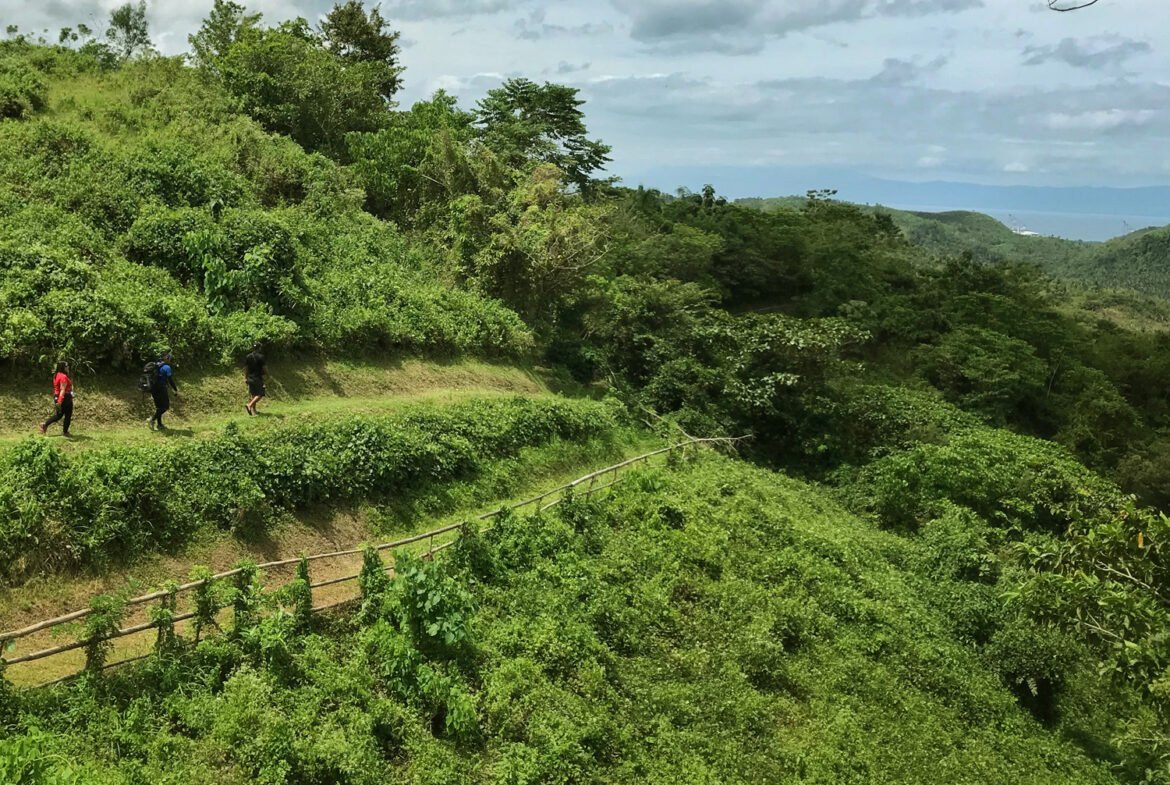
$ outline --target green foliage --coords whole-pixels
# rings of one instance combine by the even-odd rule
[[[236,39],[224,54],[217,59],[216,66],[225,89],[239,99],[245,111],[268,130],[288,135],[308,150],[318,150],[335,155],[343,153],[345,134],[374,131],[385,123],[386,113],[384,90],[398,78],[387,64],[363,61],[350,63],[324,48],[305,20],[298,19],[274,29],[246,26],[239,29]]]
[[[290,54],[289,80],[319,57],[359,75],[370,68],[364,60],[347,66],[321,42],[291,30],[265,30],[231,3],[220,3],[202,34],[213,66],[210,80],[175,60],[155,58],[125,64],[109,73],[96,73],[77,53],[23,46],[0,52],[0,86],[20,83],[19,112],[31,120],[0,125],[0,327],[0,357],[29,369],[46,357],[67,356],[76,363],[132,369],[166,345],[189,362],[238,363],[238,352],[262,336],[271,344],[345,353],[373,348],[434,353],[520,354],[531,346],[530,331],[507,307],[453,286],[415,242],[362,212],[364,198],[355,175],[322,156],[309,154],[292,139],[272,136],[236,109],[236,101],[215,75],[272,36],[294,48],[304,46],[316,53],[306,61]],[[340,149],[349,130],[377,131],[392,117],[381,96],[371,95],[369,122],[352,124],[345,117],[357,105],[325,74],[316,74],[322,94],[344,106],[331,108],[312,95],[304,96],[304,112],[334,112],[333,144]],[[66,97],[51,118],[40,114],[50,84]],[[246,64],[241,79],[269,79]]]
[[[944,444],[924,444],[875,460],[853,475],[848,491],[856,504],[877,514],[886,525],[910,529],[942,512],[944,501],[966,507],[997,526],[1014,529],[1060,533],[1073,524],[1102,514],[1122,499],[1116,487],[1078,464],[1064,450],[1048,442],[992,429],[979,428],[957,433]]]
[[[197,33],[188,36],[194,63],[201,68],[214,71],[219,58],[223,57],[244,31],[256,27],[261,18],[261,14],[247,14],[245,6],[226,0],[215,0],[212,9]]]
[[[474,115],[459,109],[455,98],[440,90],[428,100],[416,102],[408,111],[395,112],[389,118],[387,127],[373,133],[354,133],[347,136],[348,153],[366,191],[366,207],[373,214],[393,221],[402,226],[425,227],[428,220],[433,220],[439,204],[455,190],[472,186],[458,181],[457,174],[443,167],[444,153],[472,141]]]
[[[710,456],[676,470],[642,469],[603,502],[575,503],[555,514],[502,518],[479,542],[501,568],[491,580],[464,585],[444,563],[402,558],[395,591],[400,629],[388,618],[332,626],[329,636],[297,631],[289,614],[274,610],[255,626],[239,649],[206,643],[183,657],[181,681],[167,687],[129,669],[111,674],[109,697],[64,691],[28,707],[30,723],[64,712],[71,718],[39,734],[20,729],[42,749],[68,750],[72,764],[117,782],[180,776],[185,781],[378,783],[398,780],[428,782],[679,782],[838,781],[845,772],[858,781],[1117,783],[1107,765],[1077,745],[1108,745],[1109,712],[1078,716],[1070,697],[1093,683],[1068,653],[1016,632],[999,634],[993,656],[954,639],[936,592],[961,584],[944,569],[925,582],[915,569],[927,550],[846,515],[815,487]],[[1051,729],[1034,722],[1018,707],[1008,672],[1060,676]],[[454,658],[418,625],[454,619],[475,629],[474,656]],[[958,527],[949,525],[944,552],[963,552]]]
[[[299,630],[307,630],[310,624],[313,610],[313,599],[309,566],[307,559],[302,556],[297,566],[296,578],[286,586],[288,604],[292,606],[292,614],[294,626]]]
[[[203,630],[213,627],[219,629],[217,617],[219,612],[226,604],[220,584],[213,576],[211,570],[205,567],[197,567],[192,569],[190,577],[192,582],[200,582],[193,590],[193,624],[195,641],[199,642]]]
[[[1159,683],[1170,666],[1170,649],[1166,634],[1170,602],[1163,590],[1168,577],[1170,545],[1170,521],[1163,515],[1136,508],[1132,503],[1118,507],[1109,517],[1076,521],[1067,538],[1055,546],[1039,544],[1024,549],[1029,574],[1012,598],[1034,616],[1076,632],[1096,645],[1103,660],[1102,671],[1147,692],[1166,710],[1166,696],[1159,691]]]
[[[25,737],[19,737],[8,739],[0,739],[0,781],[14,785],[73,785],[85,781],[70,765],[65,756],[46,751],[35,738]]]
[[[139,0],[137,6],[129,2],[111,11],[106,35],[114,49],[123,59],[128,59],[136,55],[144,54],[153,48],[149,34],[145,0]]]
[[[36,568],[102,563],[115,554],[123,558],[180,543],[205,526],[240,532],[264,528],[278,509],[295,510],[322,503],[352,503],[394,498],[442,483],[473,477],[493,460],[517,454],[521,449],[559,439],[581,441],[610,432],[616,425],[616,413],[608,404],[519,398],[480,400],[443,409],[421,407],[396,415],[278,426],[245,433],[231,427],[213,438],[168,446],[94,448],[67,456],[40,440],[31,439],[0,455],[0,544],[7,579],[28,575]]]
[[[400,628],[407,632],[416,647],[423,652],[435,656],[456,657],[470,644],[469,619],[473,611],[472,597],[463,586],[432,560],[423,560],[405,551],[395,553],[395,616]]]
[[[256,564],[249,560],[244,560],[234,568],[238,571],[233,580],[231,595],[232,619],[232,634],[237,637],[244,637],[256,626],[260,613],[263,596],[263,589]]]
[[[363,548],[362,559],[362,567],[358,578],[361,600],[358,617],[362,622],[367,623],[384,616],[386,612],[387,594],[391,582],[379,552],[375,546],[367,545]]]
[[[155,650],[160,657],[167,657],[172,655],[176,652],[178,641],[175,631],[174,623],[177,607],[177,584],[173,581],[168,583],[165,589],[167,593],[157,605],[150,608],[149,618],[151,622],[158,625]]]
[[[320,26],[322,38],[327,49],[348,65],[366,67],[378,74],[380,94],[389,102],[402,86],[401,74],[403,69],[398,63],[399,47],[399,33],[389,29],[388,23],[381,15],[378,6],[366,11],[361,0],[348,0],[335,5],[322,21]]]
[[[1018,619],[995,634],[987,649],[987,656],[1007,681],[1017,687],[1025,704],[1040,718],[1053,721],[1057,695],[1079,657],[1075,641],[1055,628],[1037,626],[1029,619]]]
[[[120,624],[125,613],[125,597],[102,595],[92,598],[90,613],[85,618],[84,632],[85,648],[85,669],[90,676],[98,676],[104,668],[109,653],[113,645],[110,636],[118,632]]]
[[[1013,420],[1020,411],[1034,402],[1043,392],[1048,369],[1028,343],[983,328],[965,327],[946,334],[938,345],[924,352],[921,359],[924,373],[931,383],[950,400],[966,410],[980,414],[998,425]]]
[[[36,71],[18,60],[0,58],[0,119],[25,119],[46,108],[48,96],[47,82]]]
[[[532,160],[553,165],[564,174],[568,182],[587,194],[592,186],[591,174],[609,162],[609,146],[588,137],[577,89],[550,83],[539,85],[523,78],[515,78],[492,90],[478,104],[476,115],[486,146],[501,153],[510,166],[517,168]]]
[[[1155,228],[1132,233],[1099,245],[1088,246],[1082,254],[1073,257],[1066,265],[1052,268],[1053,273],[1084,281],[1099,286],[1132,289],[1142,294],[1166,297],[1170,292],[1170,281],[1161,262],[1170,246],[1170,233],[1164,228]]]

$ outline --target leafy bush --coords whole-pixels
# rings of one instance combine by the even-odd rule
[[[914,529],[922,522],[943,512],[946,502],[968,507],[981,517],[1000,527],[1061,532],[1073,522],[1100,514],[1121,500],[1117,488],[1076,462],[1064,449],[1045,441],[988,428],[976,428],[953,435],[945,444],[925,444],[881,458],[856,472],[847,482],[849,495],[857,505],[878,515],[882,522],[893,527]]]
[[[24,119],[44,109],[47,105],[48,93],[47,86],[43,78],[32,69],[22,63],[7,59],[0,59],[0,120],[9,119]]]

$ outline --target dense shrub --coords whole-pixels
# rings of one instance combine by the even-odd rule
[[[947,501],[969,508],[999,527],[1061,532],[1074,522],[1097,515],[1120,501],[1120,492],[1110,483],[1075,461],[1064,449],[1049,442],[988,428],[974,428],[955,434],[942,444],[923,444],[874,461],[858,471],[842,473],[849,495],[859,506],[877,514],[883,523],[895,527],[911,529],[942,512]]]
[[[21,63],[6,59],[0,59],[0,120],[9,119],[24,119],[45,108],[47,104],[48,92],[45,80],[31,68]]]

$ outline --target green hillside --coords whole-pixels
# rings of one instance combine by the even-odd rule
[[[1099,286],[1132,288],[1140,292],[1166,297],[1170,295],[1170,227],[1143,230],[1111,240],[1092,248],[1085,254],[1075,259],[1070,267],[1070,274]]]
[[[1093,675],[1061,662],[1059,678],[1070,686],[1065,717],[1042,723],[1020,708],[1002,677],[1019,678],[1018,663],[1044,668],[1039,642],[1004,636],[982,654],[955,637],[955,603],[975,612],[983,584],[966,576],[964,563],[981,557],[975,533],[951,519],[917,544],[853,518],[818,489],[722,458],[710,457],[686,468],[643,471],[605,503],[577,502],[537,517],[507,519],[481,538],[467,539],[446,564],[432,566],[407,560],[393,589],[368,588],[363,614],[335,617],[298,631],[291,616],[272,616],[253,632],[106,681],[101,699],[107,711],[134,717],[132,726],[111,727],[106,713],[85,712],[86,692],[55,688],[24,707],[28,717],[63,717],[18,743],[0,741],[11,767],[39,756],[60,782],[79,771],[88,784],[146,781],[217,782],[676,782],[1108,783],[1117,781],[1097,752],[1114,720]]]
[[[287,137],[270,134],[226,93],[176,61],[155,59],[108,70],[98,59],[64,49],[50,51],[7,40],[0,43],[0,73],[26,74],[38,91],[38,111],[0,126],[0,359],[17,367],[59,355],[100,368],[131,368],[168,346],[187,364],[232,361],[258,336],[286,349],[313,348],[344,355],[373,349],[433,353],[517,354],[531,343],[530,333],[514,315],[491,300],[450,285],[453,272],[440,268],[432,253],[408,241],[398,229],[363,212],[360,181],[338,162],[305,150]]]
[[[681,782],[1170,783],[1170,522],[1170,311],[1163,302],[1069,286],[1063,278],[1088,254],[1126,274],[1157,276],[1158,232],[1096,247],[1019,236],[977,214],[924,215],[856,207],[824,193],[759,205],[730,203],[712,187],[673,195],[624,187],[605,176],[611,149],[589,133],[587,108],[575,88],[510,77],[471,107],[442,91],[409,107],[397,103],[408,61],[390,21],[354,0],[317,19],[271,23],[226,0],[216,0],[183,58],[151,51],[144,6],[126,6],[110,22],[114,35],[35,43],[16,34],[0,44],[0,617],[0,632],[91,605],[83,620],[43,637],[77,644],[71,659],[0,663],[0,783]],[[392,579],[368,551],[358,600],[316,615],[308,561],[285,584],[257,585],[250,566],[179,595],[170,582],[231,562],[320,547],[358,553],[363,541],[477,515],[566,476],[689,437],[736,437],[733,454],[637,472],[604,503],[574,498],[558,511],[446,532],[458,545],[428,561],[395,553]],[[165,347],[174,351],[178,390],[169,431],[149,431],[138,372]],[[76,395],[72,436],[40,431],[57,362],[69,363]],[[244,413],[243,352],[264,340],[270,393],[257,418]],[[137,662],[118,667],[109,634],[142,621]],[[154,588],[163,602],[125,617],[123,599]]]
[[[1132,290],[1142,296],[1164,298],[1170,296],[1170,247],[1167,243],[1170,227],[1140,230],[1102,243],[1066,240],[1054,237],[1020,235],[1001,222],[985,214],[970,211],[928,212],[904,211],[883,206],[861,207],[866,212],[888,214],[911,243],[939,255],[953,255],[969,253],[979,260],[996,263],[1009,262],[1033,264],[1057,279],[1108,289]],[[789,210],[799,206],[801,199],[796,196],[766,199],[739,199],[736,204],[763,210]]]
[[[981,261],[994,262],[1013,262],[1034,264],[1057,278],[1080,278],[1076,261],[1086,256],[1097,244],[1052,237],[1021,235],[991,216],[971,211],[927,212],[901,210],[879,205],[860,207],[867,212],[888,214],[911,243],[939,255],[955,255],[968,252]],[[737,204],[763,210],[790,209],[802,200],[795,197],[769,199],[740,199]],[[1105,285],[1127,286],[1122,280]]]

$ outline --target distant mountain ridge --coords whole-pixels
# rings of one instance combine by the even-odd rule
[[[736,199],[771,193],[802,194],[811,189],[835,188],[840,198],[854,203],[897,205],[907,209],[918,209],[933,206],[985,211],[1024,211],[1150,218],[1149,224],[1170,224],[1170,184],[1133,187],[991,185],[937,180],[915,182],[881,178],[840,169],[817,167],[716,167],[700,170],[690,167],[666,167],[651,169],[623,177],[626,183],[670,190],[680,184],[697,191],[706,183],[713,183],[722,195]]]
[[[1170,226],[1140,230],[1102,243],[1021,234],[993,217],[974,211],[929,212],[900,210],[881,206],[860,205],[863,210],[888,212],[910,242],[941,255],[969,252],[979,259],[991,262],[1012,261],[1037,265],[1052,277],[1105,288],[1131,289],[1145,295],[1170,298]],[[800,197],[781,197],[769,199],[750,198],[737,200],[738,204],[762,210],[790,209],[804,203]]]

